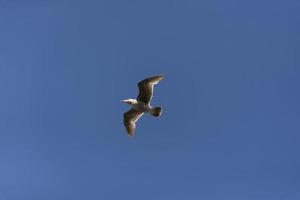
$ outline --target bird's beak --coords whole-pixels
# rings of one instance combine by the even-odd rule
[[[120,102],[126,103],[126,100],[120,100]]]

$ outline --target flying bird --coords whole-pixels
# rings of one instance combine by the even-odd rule
[[[157,75],[143,80],[138,83],[139,93],[137,98],[135,99],[125,99],[120,101],[126,103],[132,106],[130,110],[124,113],[123,118],[125,127],[129,136],[133,136],[135,132],[136,124],[136,123],[140,117],[142,117],[144,113],[148,113],[152,115],[153,116],[158,117],[161,115],[162,111],[162,107],[153,107],[150,105],[152,97],[153,97],[153,89],[154,85],[158,84],[164,77],[164,75]]]

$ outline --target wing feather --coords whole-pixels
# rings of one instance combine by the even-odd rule
[[[137,98],[138,101],[141,101],[147,104],[150,103],[151,100],[153,95],[153,89],[154,85],[159,83],[164,77],[164,75],[159,75],[155,76],[152,77],[148,78],[147,78],[143,80],[138,83],[139,90],[139,94]]]
[[[140,117],[145,113],[137,111],[136,110],[132,108],[132,109],[128,110],[130,111],[125,112],[123,118],[124,116],[124,124],[126,129],[129,136],[133,136],[135,132],[136,124],[136,123]]]

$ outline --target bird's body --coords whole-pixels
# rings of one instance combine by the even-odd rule
[[[150,112],[152,108],[149,104],[145,104],[144,102],[138,102],[134,104],[133,103],[132,108],[138,111],[143,112],[150,113]]]
[[[144,113],[148,113],[156,117],[160,116],[162,112],[162,108],[160,107],[152,107],[150,104],[151,100],[153,96],[153,86],[165,77],[163,75],[159,75],[153,77],[147,78],[138,83],[139,90],[139,94],[137,98],[138,99],[126,99],[121,101],[130,104],[132,108],[128,111],[124,113],[124,124],[126,128],[127,132],[129,136],[133,136],[135,129],[136,125],[135,124],[137,121]]]

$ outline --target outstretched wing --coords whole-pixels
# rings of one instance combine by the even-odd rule
[[[150,103],[151,100],[153,95],[153,86],[158,83],[160,83],[158,82],[164,78],[164,76],[162,75],[158,75],[153,77],[147,78],[143,80],[138,83],[139,90],[139,94],[137,98],[137,101],[141,101],[147,104]]]
[[[145,113],[137,111],[133,108],[128,111],[124,113],[124,124],[126,128],[127,132],[129,136],[133,136],[135,132],[135,130],[136,124],[135,124],[140,117]]]

